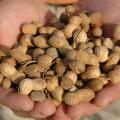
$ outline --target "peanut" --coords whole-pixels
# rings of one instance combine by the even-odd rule
[[[48,76],[50,77],[46,77],[47,89],[47,90],[51,92],[58,86],[59,86],[58,79],[56,76]]]
[[[46,98],[46,96],[44,92],[40,91],[32,91],[30,95],[31,99],[34,101],[43,102]]]
[[[25,23],[22,28],[22,32],[26,34],[35,35],[37,33],[37,29],[36,25],[27,23]]]
[[[92,26],[99,27],[102,25],[102,17],[101,13],[97,12],[93,12],[95,13],[91,13],[89,17],[90,17]]]
[[[91,100],[95,97],[95,94],[92,90],[88,89],[82,89],[72,92],[68,92],[63,98],[64,102],[68,105],[75,105],[83,102],[87,102]]]
[[[114,45],[112,40],[109,38],[105,38],[103,42],[103,46],[104,46],[109,49],[113,49]]]
[[[97,92],[103,89],[103,87],[107,84],[109,79],[101,77],[97,78],[90,80],[88,84],[86,85],[95,92]]]
[[[58,53],[57,49],[53,47],[49,47],[46,51],[45,53],[50,56],[51,56],[53,60],[58,57]]]
[[[22,36],[20,41],[21,45],[28,46],[33,46],[33,44],[31,42],[31,37],[32,39],[31,35],[27,34],[26,34]]]
[[[113,35],[113,42],[115,43],[119,41],[120,39],[120,25],[118,25],[117,27],[116,25]]]
[[[46,52],[44,50],[40,48],[37,48],[33,51],[32,56],[35,61],[39,56],[44,54]]]
[[[47,42],[45,38],[39,35],[40,36],[37,36],[33,38],[33,42],[35,45],[36,46],[40,48],[47,48],[48,46]]]
[[[114,66],[117,65],[118,61],[119,63],[120,57],[120,53],[118,52],[114,52],[116,53],[112,53],[109,57],[107,61],[104,66],[104,71],[107,72],[108,72],[113,69]]]
[[[62,75],[63,75],[66,69],[65,65],[64,65],[62,60],[59,58],[56,59],[56,63],[54,69],[54,70],[57,74],[61,76]]]
[[[111,83],[115,84],[120,83],[120,66],[116,66],[113,70],[109,72],[108,77],[111,78],[111,80],[110,78]]]
[[[90,80],[91,79],[100,77],[100,75],[101,73],[99,68],[94,66],[91,66],[87,67],[85,72],[82,74],[81,73],[81,78],[84,80]]]
[[[95,48],[94,52],[95,54],[98,58],[99,62],[101,62],[102,63],[107,61],[108,59],[108,55],[109,53],[107,48],[103,46],[99,46]]]
[[[11,87],[11,80],[8,78],[4,78],[2,82],[2,86],[3,88],[8,89]]]
[[[4,63],[0,64],[0,71],[3,76],[10,78],[16,74],[17,72],[16,68],[11,65],[7,63]]]
[[[44,90],[45,89],[47,85],[46,84],[45,80],[44,80],[40,78],[33,79],[25,78],[27,79],[23,79],[20,83],[19,85],[20,93],[20,94],[25,95],[26,95],[30,94],[32,90],[37,90],[35,91]]]
[[[58,86],[59,87],[57,87],[52,91],[52,95],[55,100],[62,102],[62,97],[64,92],[62,88]]]
[[[52,62],[52,57],[51,57],[48,55],[42,55],[38,57],[37,62],[39,65],[40,66],[44,67],[45,69],[49,68]]]

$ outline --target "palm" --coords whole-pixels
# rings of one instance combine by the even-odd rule
[[[0,21],[0,44],[3,45],[10,47],[15,43],[20,32],[20,27],[23,23],[28,22],[35,21],[39,21],[39,20],[43,21],[44,18],[47,13],[47,9],[45,5],[38,0],[2,0],[4,1],[0,1],[0,16],[1,14]],[[18,113],[19,115],[30,116],[37,119],[44,118],[51,115],[55,112],[55,107],[50,100],[47,100],[42,103],[35,103],[27,96],[23,96],[18,94],[13,90],[12,89],[6,90],[0,87],[0,93],[2,93],[0,96],[0,103],[1,103],[9,107]]]
[[[78,105],[68,107],[67,110],[67,114],[73,118],[79,119],[82,116],[90,115],[94,113],[95,113],[108,105],[114,101],[119,99],[120,98],[120,94],[118,93],[120,90],[120,84],[116,85],[113,85],[109,84],[109,85],[105,87],[102,91],[98,92],[94,101],[91,102],[93,103],[82,103]],[[103,15],[103,19],[104,27],[103,25],[104,31],[104,35],[110,37],[113,35],[111,33],[113,32],[114,28],[115,25],[120,24],[120,12],[117,12],[117,14],[114,14],[120,6],[119,1],[120,0],[114,0],[116,1],[109,0],[109,1],[106,5],[105,2],[107,1],[103,0],[88,0],[82,1],[80,0],[78,5],[77,3],[77,6],[81,11],[85,9],[85,10],[92,11],[98,11],[102,13]],[[117,92],[114,92],[115,91]]]
[[[92,114],[97,112],[105,107],[114,101],[119,99],[120,97],[119,90],[120,92],[120,84],[116,85],[113,85],[109,84],[109,85],[105,87],[102,91],[98,92],[94,101],[91,102],[93,103],[82,103],[78,105],[66,107],[65,108],[61,107],[58,109],[57,110],[56,114],[52,118],[52,120],[55,120],[56,117],[61,118],[63,120],[72,120],[69,118],[74,118],[75,120],[79,120],[81,116],[85,116],[92,115]],[[118,4],[120,1],[120,0],[114,0],[116,1],[110,0],[107,2],[109,3],[105,3],[108,1],[104,0],[83,0],[85,1],[79,0],[80,1],[76,4],[75,5],[80,11],[85,10],[87,10],[91,12],[93,11],[97,11],[102,13],[103,15],[103,22],[104,26],[103,27],[104,31],[104,35],[108,37],[112,37],[112,35],[114,28],[115,25],[120,24],[120,12],[118,10],[120,6],[120,4]],[[60,115],[57,113],[61,112],[63,114],[61,115],[60,113]],[[115,14],[116,12],[117,10],[117,14]],[[114,92],[115,91],[117,92]]]

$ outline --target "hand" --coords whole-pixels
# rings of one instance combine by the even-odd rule
[[[79,120],[81,116],[85,116],[92,115],[94,113],[95,113],[104,108],[116,100],[118,100],[120,97],[119,90],[120,92],[120,84],[116,85],[112,85],[110,84],[107,86],[101,91],[97,93],[95,100],[90,103],[82,103],[78,105],[72,106],[70,106],[66,108],[65,107],[66,111],[67,112],[63,112],[65,113],[72,118],[76,119],[74,120]],[[117,10],[120,8],[120,4],[118,4],[120,1],[120,0],[107,0],[109,1],[103,0],[83,0],[85,1],[80,0],[78,5],[77,3],[77,5],[81,11],[85,9],[85,10],[92,11],[97,11],[102,13],[103,14],[104,32],[105,34],[106,32],[108,33],[103,35],[110,37],[113,31],[114,27],[116,24],[120,24],[120,11]],[[70,119],[65,119],[65,120],[69,120]],[[117,14],[114,13],[118,12],[117,13]],[[64,120],[64,117],[62,120]]]
[[[14,44],[17,39],[18,34],[19,36],[20,30],[20,26],[25,22],[39,21],[39,20],[43,21],[44,17],[47,15],[51,16],[50,12],[48,12],[47,7],[39,0],[1,0],[0,3],[0,45],[5,45],[9,47],[10,47]],[[55,112],[56,109],[52,102],[49,100],[47,100],[42,103],[34,103],[28,96],[24,96],[20,95],[17,93],[12,89],[6,90],[1,87],[0,88],[0,103],[5,105],[12,109],[16,114],[21,115],[25,117],[31,117],[36,119],[45,118],[51,115]]]
[[[120,9],[120,4],[118,4],[120,1],[120,0],[107,0],[109,1],[103,0],[83,0],[85,1],[79,0],[80,1],[76,4],[75,5],[80,11],[85,10],[92,12],[101,12],[103,17],[103,22],[104,26],[103,27],[104,31],[104,35],[108,37],[112,37],[112,35],[115,25],[120,24],[120,14],[119,7]],[[115,14],[116,13],[118,14]]]
[[[56,114],[49,120],[56,120],[57,117],[57,120],[78,120],[83,116],[88,116],[93,114],[99,111],[107,106],[116,100],[118,100],[120,97],[119,90],[120,92],[120,84],[116,85],[113,85],[109,84],[109,85],[104,88],[104,89],[97,93],[95,100],[91,102],[87,103],[81,103],[77,105],[71,106],[65,107],[67,106],[61,106],[58,108]],[[103,27],[104,31],[104,35],[108,37],[111,37],[113,32],[114,28],[115,25],[120,24],[120,11],[117,10],[120,8],[120,4],[118,4],[120,1],[120,0],[107,0],[109,1],[103,0],[83,0],[85,1],[80,0],[75,6],[79,8],[80,11],[85,10],[87,10],[91,12],[97,11],[102,13],[103,15],[103,22],[104,26]],[[117,13],[117,14],[114,13],[118,12]]]

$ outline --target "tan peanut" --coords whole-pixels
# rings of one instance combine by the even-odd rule
[[[109,38],[105,38],[103,41],[103,46],[104,46],[109,49],[113,49],[114,45],[112,40]]]
[[[36,46],[40,48],[46,48],[50,46],[48,45],[46,39],[43,37],[39,35],[40,36],[37,36],[33,38],[33,42],[35,45]]]
[[[22,27],[22,32],[26,34],[35,35],[37,33],[37,29],[36,25],[29,23],[25,23]]]
[[[46,51],[45,53],[50,56],[51,56],[53,60],[58,57],[58,53],[57,49],[53,47],[49,47]]]
[[[61,82],[60,81],[60,85],[64,90],[68,90],[71,89],[74,85],[73,79],[72,81],[70,78],[63,76]]]
[[[102,90],[105,85],[108,84],[108,80],[110,79],[107,78],[100,77],[98,78],[93,79],[88,82],[87,86],[95,92]]]
[[[26,78],[26,75],[21,71],[17,71],[16,74],[15,73],[12,77],[11,75],[11,80],[13,83],[18,85],[22,79]]]
[[[16,60],[13,58],[12,57],[8,58],[3,59],[3,61],[1,62],[9,64],[15,67],[16,65]]]
[[[93,49],[88,47],[88,48],[85,49],[86,52],[92,54],[94,53]]]
[[[120,48],[117,44],[115,47],[114,45],[113,52],[120,52]]]
[[[17,63],[22,63],[26,61],[31,60],[33,58],[31,56],[24,53],[20,51],[16,50],[11,50],[11,52],[10,53],[13,58],[17,61],[19,62]]]
[[[73,37],[72,36],[73,32],[78,28],[78,25],[74,24],[68,24],[64,29],[64,33],[67,38]]]
[[[46,76],[47,89],[50,93],[51,92],[58,86],[59,86],[59,82],[57,77],[55,76],[48,76],[47,78]]]
[[[49,38],[48,42],[50,45],[51,46],[56,48],[60,48],[67,44],[67,41],[65,37],[63,32],[59,30],[57,32],[56,30],[51,38],[50,36],[50,40]]]
[[[107,48],[103,46],[99,46],[95,48],[94,52],[95,54],[98,58],[99,62],[101,62],[102,63],[107,61],[108,60],[108,56],[109,52]]]
[[[94,27],[96,28],[93,28],[93,34],[95,37],[99,37],[102,36],[102,29],[98,27]]]
[[[27,34],[26,34],[22,36],[20,42],[21,45],[28,46],[33,46],[33,44],[31,42],[31,37],[32,39],[31,35]]]
[[[100,77],[100,75],[101,73],[99,68],[94,66],[91,66],[87,67],[85,72],[82,74],[81,73],[81,78],[84,80],[90,80],[91,79]]]
[[[84,28],[84,26],[88,26],[90,24],[91,20],[84,12],[82,12],[78,15],[82,18],[82,22],[81,24]]]
[[[0,71],[3,76],[10,78],[16,74],[17,72],[16,68],[13,66],[7,63],[4,63],[0,64]]]
[[[66,69],[65,65],[64,65],[62,60],[59,58],[57,58],[55,62],[54,71],[59,75],[63,75]]]
[[[87,39],[87,35],[85,31],[81,29],[79,29],[75,31],[73,35],[73,47],[76,48],[77,44],[83,42],[83,43],[87,42],[88,38]]]
[[[40,68],[38,64],[32,64],[27,66],[23,69],[24,73],[26,73],[30,78],[34,78],[39,77],[42,75],[39,73],[43,72],[41,68]]]
[[[8,78],[4,78],[2,82],[2,86],[3,88],[8,89],[11,87],[11,80]]]
[[[120,25],[117,25],[115,28],[113,35],[113,42],[115,43],[119,41],[120,39]]]
[[[48,55],[42,55],[38,57],[37,62],[39,65],[40,66],[44,67],[46,69],[50,67],[52,62],[52,57]]]
[[[84,84],[82,80],[77,80],[76,84],[75,84],[77,88],[82,88]]]
[[[75,7],[74,7],[70,5],[69,5],[65,8],[65,12],[70,13],[72,14],[76,12],[76,11]]]
[[[76,81],[77,83],[77,74],[75,72],[71,71],[67,71],[65,75],[64,76],[71,79],[75,85]]]
[[[63,98],[63,99],[65,103],[65,104],[70,105],[75,105],[83,102],[87,102],[91,100],[95,97],[95,94],[92,90],[88,89],[82,89],[72,92],[68,92]]]
[[[107,72],[108,72],[113,69],[114,66],[117,65],[120,59],[120,52],[115,52],[111,54],[108,59],[104,66],[104,71]]]
[[[52,92],[53,99],[57,100],[58,101],[62,102],[62,97],[64,92],[62,88],[58,86],[58,87],[55,88]]]
[[[63,55],[65,55],[69,49],[70,50],[73,49],[72,46],[71,46],[67,44],[68,45],[65,45],[58,49],[60,54]]]
[[[82,50],[77,51],[75,50],[68,50],[66,53],[66,59],[73,60],[78,60],[82,63],[89,65],[92,65],[99,66],[99,61],[96,55],[87,53],[86,51]]]
[[[120,66],[116,66],[113,70],[109,72],[108,77],[111,78],[111,80],[110,78],[111,83],[116,84],[120,83]]]
[[[85,64],[84,63],[80,63],[82,62],[78,60],[72,60],[68,62],[69,68],[76,73],[79,74],[83,73],[85,70]]]
[[[48,71],[44,73],[45,77],[54,76],[55,74],[53,70],[48,70]]]
[[[46,96],[44,92],[40,91],[32,91],[30,95],[30,96],[33,101],[42,102],[46,99]]]
[[[46,51],[40,48],[37,48],[33,51],[32,56],[35,61],[36,59],[37,61],[37,59],[39,56],[44,54],[45,52]]]
[[[42,34],[49,34],[49,35],[53,33],[56,29],[57,28],[51,27],[43,27],[43,26],[39,28],[39,33]]]
[[[98,39],[95,39],[94,44],[96,47],[101,46],[102,46],[102,40],[100,38],[96,38]]]
[[[102,25],[102,17],[101,13],[97,12],[93,12],[95,13],[91,13],[89,17],[90,17],[92,26],[99,27]]]
[[[40,78],[32,79],[31,79],[28,78],[24,79],[20,82],[19,87],[20,94],[25,95],[26,95],[30,94],[32,90],[37,90],[35,91],[44,90],[45,89],[47,85],[46,86],[46,81]]]

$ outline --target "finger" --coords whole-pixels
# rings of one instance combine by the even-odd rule
[[[82,116],[86,116],[87,114],[87,116],[92,114],[100,110],[100,108],[98,108],[95,104],[89,103],[80,103],[80,104],[72,106],[68,106],[67,111],[67,113],[71,118],[76,119],[80,118]]]
[[[120,92],[119,94],[120,90],[120,84],[116,84],[118,85],[109,85],[104,88],[104,89],[97,93],[96,97],[94,101],[95,104],[100,107],[105,107],[110,104],[114,101],[119,99],[120,97]]]
[[[0,88],[0,93],[2,93],[0,96],[0,102],[5,105],[14,110],[18,110],[29,111],[32,109],[33,109],[34,105],[33,101],[27,96],[24,96],[17,93],[13,90],[12,89],[8,90],[6,90],[1,87]]]
[[[31,111],[30,112],[30,116],[33,118],[40,119],[41,118],[45,118],[54,114],[56,110],[56,108],[54,104],[53,104],[51,100],[47,99],[43,102],[41,103],[36,102],[33,110]]]
[[[14,114],[18,116],[26,118],[30,118],[30,112],[28,111],[14,111]],[[46,118],[41,119],[43,118],[41,118],[39,119],[35,119],[38,120],[49,120]]]
[[[48,119],[49,120],[71,120],[71,119],[66,113],[66,106],[65,105],[61,105],[61,106],[57,108],[57,110],[53,116]]]

